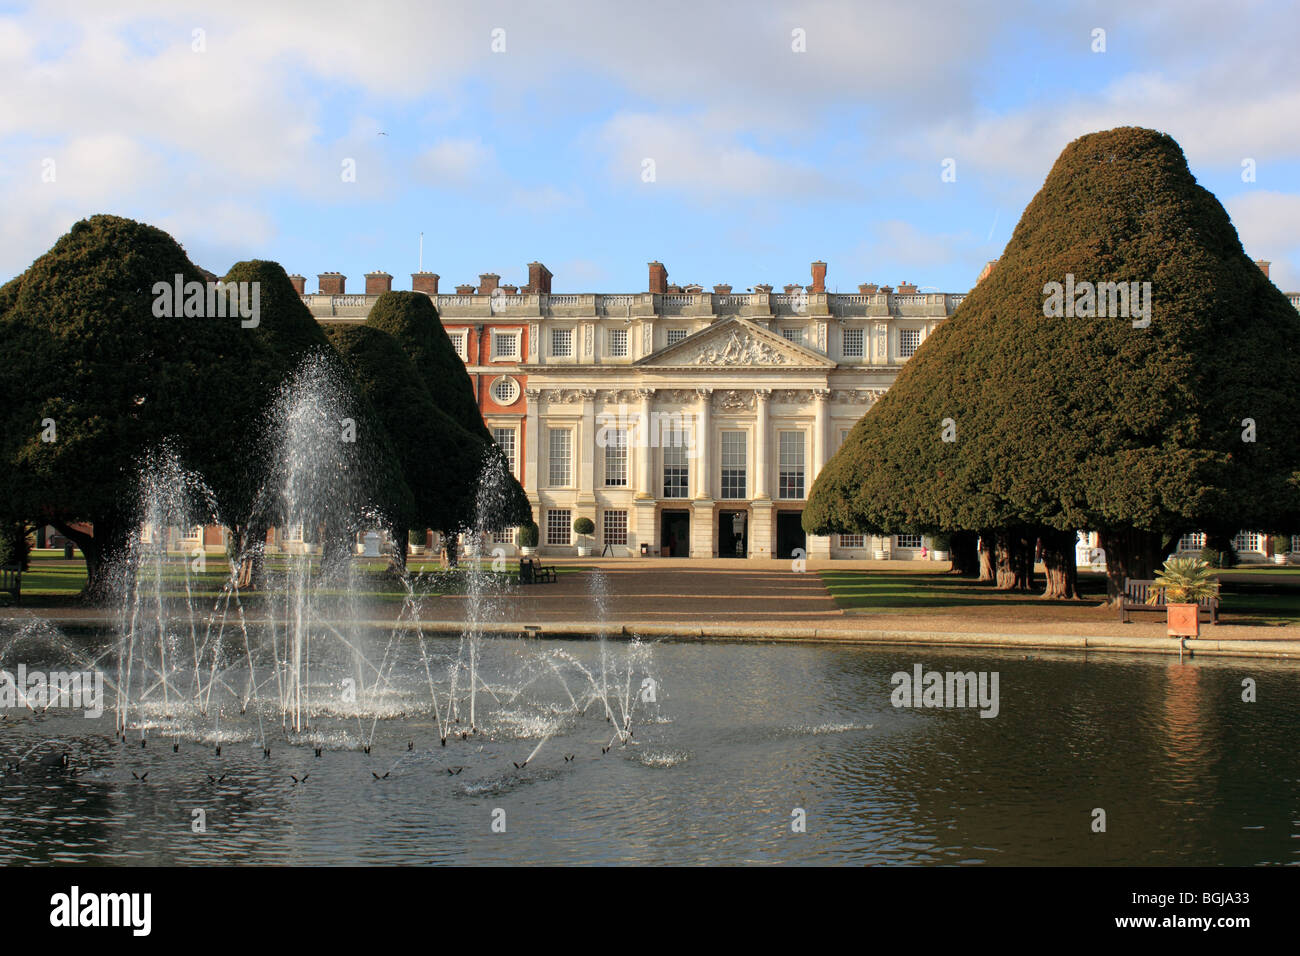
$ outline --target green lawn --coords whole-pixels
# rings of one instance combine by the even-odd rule
[[[33,553],[30,569],[22,574],[23,607],[52,608],[76,605],[86,580],[85,564],[81,559],[63,560],[61,552],[38,552]],[[406,594],[399,581],[386,573],[387,559],[357,559],[355,566],[360,575],[354,595],[383,602],[400,602]],[[466,585],[463,575],[448,571],[437,561],[410,560],[407,568],[416,578],[417,591],[431,596],[463,593]],[[190,572],[190,593],[196,598],[217,598],[222,594],[229,577],[229,563],[223,558],[208,557],[203,572]],[[184,562],[189,557],[178,553],[174,557],[175,563],[164,569],[164,592],[168,597],[181,598],[185,596]],[[267,559],[267,571],[272,578],[284,572],[288,563],[278,555]],[[246,603],[262,600],[262,594],[245,592],[240,598]],[[584,568],[560,566],[556,569],[559,574],[579,573]],[[518,571],[517,561],[509,561],[506,566],[511,576]],[[322,594],[343,594],[342,590],[323,589]],[[489,568],[491,561],[479,561],[480,567]],[[2,595],[0,601],[8,601],[8,595]],[[319,563],[313,561],[313,572]]]
[[[855,570],[829,569],[818,573],[839,607],[846,610],[875,613],[930,613],[955,608],[968,608],[994,611],[1005,608],[1011,614],[1018,606],[1022,612],[1038,609],[1027,617],[1054,616],[1048,609],[1067,609],[1099,604],[1105,597],[1105,575],[1082,571],[1078,578],[1083,601],[1046,601],[1034,594],[992,591],[988,586],[939,571]],[[1285,624],[1300,622],[1300,569],[1284,567],[1256,567],[1224,571],[1221,577],[1221,617],[1232,623]]]

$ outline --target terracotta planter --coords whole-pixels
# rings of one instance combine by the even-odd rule
[[[1171,604],[1166,604],[1167,614],[1167,636],[1174,637],[1199,637],[1199,620],[1197,604]]]

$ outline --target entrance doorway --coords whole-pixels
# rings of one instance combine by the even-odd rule
[[[783,511],[777,513],[777,528],[776,557],[781,558],[793,558],[795,549],[801,549],[806,557],[806,536],[801,523],[802,511]]]
[[[748,552],[747,530],[747,511],[720,511],[718,517],[718,534],[717,553],[720,558],[744,558]]]
[[[665,511],[661,512],[660,551],[661,556],[682,557],[689,557],[690,539],[690,513],[684,510]]]

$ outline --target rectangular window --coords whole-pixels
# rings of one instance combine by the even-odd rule
[[[804,453],[805,437],[803,431],[787,431],[779,433],[778,496],[783,499],[802,499],[804,495],[805,471],[805,457]]]
[[[804,328],[781,328],[781,334],[786,340],[796,344],[804,344]]]
[[[921,342],[921,330],[917,329],[902,329],[899,334],[900,350],[900,356],[904,358],[908,358],[915,354]]]
[[[516,432],[514,428],[494,427],[492,431],[494,440],[502,451],[507,461],[509,470],[511,475],[517,475],[516,448]]]
[[[897,548],[919,550],[923,545],[922,536],[918,534],[899,534],[895,539]]]
[[[572,432],[568,429],[549,429],[549,486],[554,487],[568,487],[571,483]]]
[[[573,329],[551,329],[551,356],[559,358],[573,357]]]
[[[1178,543],[1178,551],[1193,551],[1200,552],[1205,546],[1205,533],[1191,533],[1182,536]]]
[[[747,495],[747,434],[742,431],[722,431],[721,436],[721,498],[728,500],[745,499]]]
[[[628,483],[627,454],[628,434],[626,429],[610,429],[605,432],[604,465],[604,482],[607,487],[626,487]]]
[[[493,360],[516,360],[520,358],[520,335],[519,331],[507,332],[500,332],[493,330],[491,341],[491,354]]]
[[[467,362],[468,358],[467,349],[467,331],[463,330],[457,330],[453,331],[449,331],[448,334],[457,355],[463,362]]]
[[[493,543],[498,544],[509,545],[515,542],[517,528],[508,528],[493,532]]]
[[[686,432],[677,430],[665,431],[662,444],[663,460],[663,498],[688,498],[689,466]]]
[[[1240,532],[1234,539],[1234,548],[1238,553],[1249,552],[1263,552],[1263,537],[1260,533],[1244,532]]]
[[[677,328],[671,328],[667,330],[667,345],[671,346],[685,339],[688,333],[687,329]]]
[[[627,531],[627,512],[623,510],[606,510],[603,514],[603,544],[619,546],[625,546],[628,540]]]
[[[570,544],[571,520],[571,511],[567,509],[549,509],[547,513],[546,540],[547,545],[566,546]]]
[[[841,534],[839,537],[839,547],[847,549],[861,549],[865,547],[865,536],[861,534]]]
[[[865,341],[864,330],[860,328],[848,328],[843,330],[842,349],[844,358],[862,358],[865,353]]]
[[[621,329],[611,329],[609,332],[609,353],[611,357],[627,357],[629,354],[629,331],[625,328]]]

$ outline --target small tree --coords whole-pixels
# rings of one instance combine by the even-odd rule
[[[539,528],[536,522],[529,520],[519,526],[516,536],[516,544],[522,548],[536,548],[539,540]]]
[[[1214,575],[1214,569],[1199,558],[1185,557],[1172,557],[1167,559],[1154,579],[1156,585],[1163,587],[1166,604],[1197,603],[1202,599],[1217,596],[1219,587],[1218,582]],[[1160,592],[1153,588],[1148,594],[1147,604],[1159,604]]]
[[[573,531],[584,539],[588,536],[593,534],[595,530],[595,526],[593,520],[584,516],[575,519],[573,523]]]

